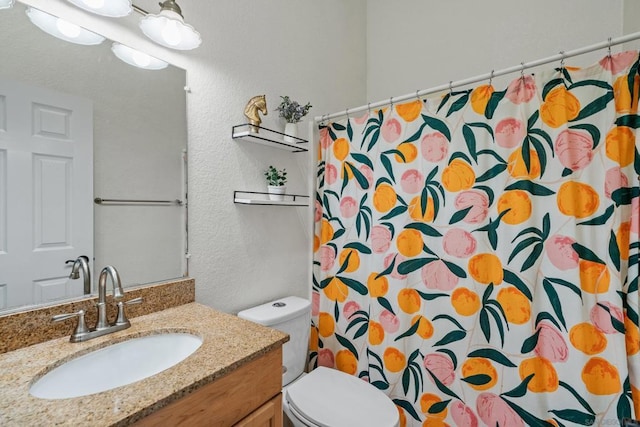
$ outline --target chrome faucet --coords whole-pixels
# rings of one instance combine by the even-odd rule
[[[89,263],[89,258],[85,255],[80,255],[77,259],[73,260],[67,260],[64,264],[73,264],[71,272],[68,278],[74,279],[78,279],[80,275],[80,272],[82,272],[83,278],[83,290],[84,294],[91,294],[91,277]]]
[[[116,269],[112,266],[107,266],[100,272],[98,284],[97,321],[94,329],[88,329],[85,322],[85,312],[81,310],[75,313],[62,314],[53,316],[52,319],[55,322],[78,317],[78,323],[70,338],[70,342],[80,342],[128,328],[132,325],[127,318],[124,310],[125,305],[141,303],[143,298],[137,298],[127,301],[121,301],[124,295],[120,277]],[[110,324],[107,319],[106,304],[107,282],[108,277],[111,277],[113,297],[117,304],[118,311],[115,321]],[[82,264],[81,260],[78,264]]]
[[[123,298],[124,294],[121,283],[120,277],[116,269],[112,266],[105,266],[99,275],[98,286],[98,303],[96,304],[98,312],[98,316],[95,329],[99,330],[107,328],[110,326],[107,321],[106,308],[106,288],[107,276],[111,277],[113,298],[117,302]]]

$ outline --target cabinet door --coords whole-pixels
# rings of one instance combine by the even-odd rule
[[[282,427],[283,423],[282,400],[282,395],[280,394],[259,408],[235,425],[234,427]]]

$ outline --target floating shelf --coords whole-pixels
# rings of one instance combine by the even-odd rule
[[[299,144],[307,144],[308,140],[285,134],[281,132],[258,126],[247,124],[243,124],[234,126],[232,127],[232,139],[241,139],[247,141],[266,145],[277,148],[284,149],[294,152],[305,152],[309,150]],[[284,141],[285,136],[294,139],[293,143]],[[258,133],[252,132],[252,128],[258,128],[259,132]]]
[[[283,200],[269,200],[269,193],[265,192],[245,191],[234,191],[234,203],[238,204],[257,205],[269,205],[292,206],[308,206],[309,196],[304,195],[288,194],[283,194]]]

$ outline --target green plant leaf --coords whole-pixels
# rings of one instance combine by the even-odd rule
[[[555,192],[541,185],[529,180],[521,180],[513,183],[505,188],[505,191],[514,190],[521,190],[526,191],[533,195],[540,196],[548,196],[556,194]]]
[[[451,390],[445,385],[427,368],[426,370],[429,375],[430,375],[436,386],[441,392],[447,395],[455,398],[459,400],[461,400],[456,393]]]
[[[463,220],[471,209],[474,207],[470,206],[468,207],[455,212],[452,216],[449,222],[449,225],[452,225]]]
[[[517,367],[517,365],[513,364],[509,359],[500,352],[494,349],[490,348],[484,348],[486,349],[481,349],[473,351],[474,352],[469,353],[467,357],[478,357],[487,358],[495,362],[507,367]]]
[[[590,220],[581,222],[576,225],[594,226],[604,225],[610,218],[614,212],[614,206],[612,205],[607,208],[603,214]]]
[[[488,316],[486,307],[485,309],[484,307],[480,312],[479,319],[480,326],[484,336],[488,344],[490,342],[491,334],[491,330]]]
[[[488,384],[492,379],[492,377],[488,375],[484,374],[475,374],[477,375],[472,375],[467,377],[461,378],[461,380],[470,384],[478,386]]]
[[[451,141],[451,134],[445,122],[441,120],[434,117],[430,117],[423,114],[422,117],[425,123],[432,128],[437,131],[443,134],[448,141]]]
[[[564,80],[561,78],[557,78],[547,82],[543,88],[542,95],[542,99],[545,100],[549,92],[556,87],[562,84],[564,84]]]
[[[502,91],[494,91],[491,95],[486,107],[484,114],[487,119],[492,119],[495,112],[500,102],[504,97],[506,93],[506,90]]]
[[[579,257],[581,259],[594,262],[600,264],[607,264],[602,260],[592,251],[588,248],[576,242],[572,244],[572,248],[575,250]]]
[[[465,91],[462,96],[458,98],[455,102],[453,102],[446,115],[446,117],[448,117],[455,112],[460,110],[461,109],[465,106],[469,99],[469,95],[471,91],[469,90],[470,91]]]
[[[432,346],[435,346],[433,347],[446,345],[454,342],[459,341],[465,338],[467,334],[466,331],[456,330],[458,331],[452,331],[448,333],[441,339]]]
[[[584,124],[577,124],[569,127],[569,129],[578,129],[587,131],[591,136],[593,143],[592,150],[594,150],[599,144],[601,134],[598,128],[591,124],[586,123]]]
[[[616,234],[611,229],[610,233],[609,246],[609,254],[610,258],[614,265],[617,271],[620,272],[621,264],[621,257],[618,245]]]
[[[529,353],[534,350],[538,342],[540,331],[540,329],[537,329],[535,333],[524,341],[521,348],[521,354],[525,354]]]
[[[370,254],[372,253],[371,249],[367,246],[361,243],[357,242],[351,242],[344,245],[344,248],[347,249],[347,248],[356,250],[357,251],[364,254]]]
[[[429,226],[429,225],[424,223],[414,222],[415,223],[406,224],[405,229],[414,229],[419,231],[425,235],[427,236],[434,237],[440,237],[443,235],[437,231],[434,227]]]
[[[357,351],[355,347],[353,345],[350,340],[347,339],[336,333],[337,334],[334,334],[338,342],[349,351],[353,354],[357,361],[358,359],[359,361],[359,356]]]
[[[431,320],[434,321],[442,319],[447,320],[454,324],[457,328],[461,330],[465,330],[465,328],[453,317],[445,314],[441,314],[436,316]]]
[[[347,286],[352,289],[359,293],[361,295],[367,295],[368,293],[368,289],[364,285],[357,281],[349,278],[336,276],[339,279]]]
[[[363,154],[357,153],[351,153],[351,157],[357,162],[366,165],[372,170],[374,170],[374,168],[373,164],[369,158],[369,157]]]
[[[575,122],[580,121],[605,109],[608,103],[614,99],[614,95],[612,90],[603,95],[596,99],[583,108],[575,119],[571,120],[571,122]]]
[[[562,325],[566,329],[566,323],[563,314],[562,305],[559,297],[555,289],[551,283],[548,279],[543,279],[543,287],[545,291],[555,313]]]
[[[527,426],[532,427],[555,427],[554,424],[538,418],[528,412],[516,404],[508,400],[501,396],[502,399],[521,417]]]
[[[474,134],[471,128],[466,124],[464,124],[462,130],[463,136],[466,142],[467,148],[469,153],[477,165],[477,158],[478,160],[477,152],[476,139]]]
[[[436,352],[439,352],[447,354],[451,359],[454,367],[454,370],[457,369],[457,359],[456,354],[452,351],[448,349],[444,348],[440,348],[442,349],[437,349]]]
[[[594,424],[596,419],[594,415],[571,409],[566,409],[562,410],[548,410],[561,419],[572,422],[577,424],[586,426],[590,426]]]
[[[533,301],[533,297],[527,285],[515,274],[508,270],[503,269],[503,277],[504,281],[511,284],[515,287],[526,296],[529,301]]]
[[[420,417],[415,410],[414,405],[409,402],[405,400],[399,399],[393,399],[393,403],[398,406],[402,408],[408,413],[417,421],[421,421]]]
[[[507,163],[499,163],[489,169],[484,173],[480,176],[476,178],[476,183],[481,182],[485,182],[497,176],[498,176],[506,170],[508,166]]]
[[[440,413],[445,410],[451,401],[451,399],[448,399],[432,404],[428,411],[428,413],[432,414],[436,414]]]
[[[409,329],[394,339],[394,342],[406,337],[411,336],[415,334],[419,327],[420,322],[416,321]]]
[[[407,211],[407,207],[405,206],[396,206],[388,213],[379,219],[382,221],[385,221],[393,218],[402,214]]]
[[[390,312],[395,315],[393,308],[390,303],[386,298],[382,297],[378,297],[377,300],[379,304]]]
[[[442,259],[443,262],[452,273],[457,277],[461,278],[465,278],[467,277],[466,272],[465,270],[456,264],[453,263],[449,261],[443,260]]]
[[[531,374],[524,378],[520,384],[513,389],[507,392],[501,394],[501,396],[505,396],[515,398],[526,396],[528,384],[534,376],[536,374]]]
[[[613,316],[609,307],[601,303],[597,303],[597,306],[601,307],[603,309],[609,314],[612,325],[619,333],[624,334],[625,332],[625,327],[624,323],[619,320],[614,316]]]
[[[632,199],[640,196],[640,187],[635,186],[631,188],[627,187],[623,187],[616,190],[612,193],[611,198],[616,204],[617,206],[624,205],[631,205]],[[639,157],[636,151],[636,160]]]
[[[582,301],[582,293],[580,289],[575,285],[567,281],[562,279],[552,278],[545,278],[551,282],[568,288],[578,295],[581,299]]]
[[[449,294],[443,293],[427,293],[420,291],[417,290],[418,293],[423,300],[428,301],[434,300],[438,298],[445,297],[449,297]]]
[[[559,381],[559,386],[562,387],[571,393],[581,405],[584,409],[588,411],[590,414],[595,415],[595,413],[586,400],[570,385],[569,384],[562,381]]]
[[[421,268],[425,265],[437,260],[436,258],[419,258],[417,259],[413,259],[401,262],[398,266],[397,271],[401,274],[408,274]]]
[[[618,126],[624,126],[629,127],[634,129],[638,129],[640,126],[640,116],[633,114],[635,115],[630,115],[622,116],[617,119],[616,118],[615,124]]]

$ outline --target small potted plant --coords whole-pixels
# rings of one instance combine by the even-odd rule
[[[286,134],[284,138],[286,142],[295,142],[297,134],[297,123],[300,122],[303,117],[307,115],[312,105],[309,103],[303,106],[296,101],[292,101],[289,96],[281,96],[282,101],[276,109],[279,113],[279,117],[283,118],[286,122],[284,133]]]
[[[273,166],[271,164],[265,172],[264,172],[267,182],[269,198],[271,200],[275,200],[280,201],[284,200],[284,195],[286,192],[286,188],[285,184],[287,180],[287,173],[285,168],[279,170]]]

